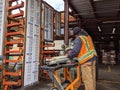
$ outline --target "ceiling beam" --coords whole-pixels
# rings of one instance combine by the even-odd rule
[[[73,7],[69,1],[69,6],[72,11],[75,14],[79,13]],[[79,15],[78,16],[79,16]],[[80,17],[79,17],[80,18]]]
[[[74,13],[73,15],[74,17],[74,14],[77,14],[78,14],[78,13],[71,4],[69,0],[69,6],[73,13]],[[81,19],[80,15],[75,16],[77,17],[78,21],[80,24],[81,27]]]
[[[120,21],[120,17],[110,17],[108,18],[103,18],[91,19],[87,19],[83,20],[82,26],[83,25],[85,25],[87,23],[99,23],[109,21]]]
[[[96,12],[95,6],[94,5],[94,1],[93,0],[89,0],[93,10],[93,12]],[[96,18],[97,18],[97,14],[95,13],[94,13],[95,17]]]
[[[116,41],[115,40],[115,39],[119,39],[120,38],[110,39],[111,38],[103,39],[99,38],[95,39],[93,37],[93,41],[96,42],[105,42],[103,43],[108,44],[106,42]]]
[[[118,11],[118,15],[116,16],[120,17],[120,10]],[[119,3],[119,9],[120,9],[120,1]]]
[[[99,33],[95,33],[90,35],[98,37],[96,36],[105,36],[103,37],[110,36],[118,36],[119,38],[120,34],[120,33],[112,34],[114,33],[105,33],[97,34]]]
[[[112,9],[110,10],[105,11],[101,11],[89,12],[84,12],[76,14],[74,14],[74,16],[81,15],[90,15],[95,13],[99,14],[108,13],[113,13],[115,11],[120,11],[120,9]]]

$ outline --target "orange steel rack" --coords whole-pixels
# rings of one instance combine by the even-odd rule
[[[46,19],[45,14],[46,13],[45,10],[46,12],[45,7],[49,8],[51,9],[49,10],[53,10],[53,24],[52,26],[54,31],[55,27],[54,23],[55,19],[54,21],[55,14],[54,16],[55,12],[54,14],[55,11],[50,5],[43,1],[42,3],[41,14],[42,12],[41,17],[42,21],[41,19],[41,24],[40,39],[40,66],[46,65],[45,64],[46,59],[50,58],[54,56],[58,56],[58,50],[50,50],[45,48],[48,48],[55,47],[55,43],[54,43],[52,39],[52,41],[46,40],[45,39],[45,20],[46,22],[45,17]],[[48,77],[48,73],[43,70],[40,70],[40,76],[44,78],[44,75],[46,79]],[[51,29],[51,33],[55,33],[52,31]],[[54,40],[54,36],[53,34],[53,38]],[[52,11],[49,11],[51,12],[52,12]]]
[[[0,66],[0,86],[1,84],[0,88],[1,90],[2,86],[1,83],[2,85],[2,58],[0,56],[0,63],[1,61]]]
[[[20,0],[8,0],[8,13],[7,17],[8,23],[6,26],[7,26],[6,36],[5,45],[5,49],[4,51],[5,57],[3,61],[3,82],[2,80],[3,86],[3,90],[8,90],[12,88],[10,87],[17,86],[21,86],[23,82],[23,65],[24,49],[24,40],[25,42],[24,37],[24,20],[23,15],[24,17],[24,11],[20,10],[23,6],[24,8],[24,2],[21,1],[20,5],[18,2]],[[18,9],[19,11],[18,13],[14,14],[13,15],[12,11],[15,10]],[[16,2],[16,5],[11,4],[13,3]]]

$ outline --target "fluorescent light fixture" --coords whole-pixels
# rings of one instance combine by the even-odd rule
[[[113,36],[109,37],[112,39],[113,39]]]
[[[99,25],[98,28],[99,32],[101,32],[102,31]]]
[[[69,12],[72,12],[71,8],[69,8]]]
[[[113,33],[114,35],[116,28],[113,28],[112,34]]]
[[[96,2],[99,1],[103,1],[101,0],[92,0]]]
[[[101,37],[101,39],[104,39],[104,37]]]

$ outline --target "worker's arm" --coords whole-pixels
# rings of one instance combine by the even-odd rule
[[[75,39],[74,42],[72,51],[68,54],[68,58],[72,58],[71,59],[78,56],[79,53],[82,45],[82,42],[80,38],[79,37]]]

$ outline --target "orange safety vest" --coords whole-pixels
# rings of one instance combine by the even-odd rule
[[[86,62],[92,58],[92,57],[97,56],[96,50],[95,50],[92,40],[90,36],[79,36],[82,41],[82,44],[81,49],[78,55],[78,60],[80,64],[82,64]]]

